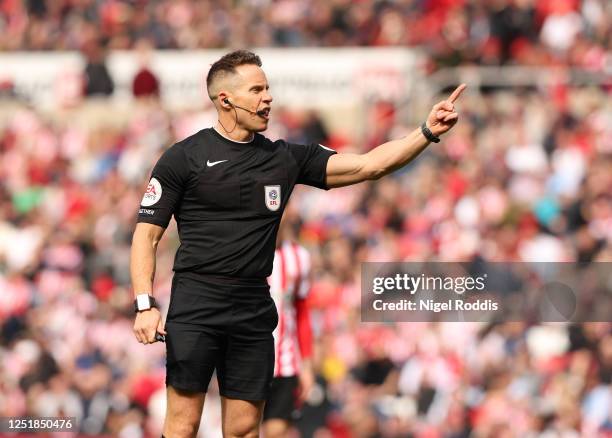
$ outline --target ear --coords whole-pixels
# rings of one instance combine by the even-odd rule
[[[224,108],[225,109],[231,109],[231,104],[228,102],[232,101],[227,92],[223,91],[220,91],[218,95],[218,100],[220,107]]]

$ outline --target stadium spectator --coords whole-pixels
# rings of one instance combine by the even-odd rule
[[[114,83],[106,65],[105,58],[104,48],[101,42],[94,40],[90,40],[83,46],[83,53],[86,59],[86,65],[84,71],[84,89],[83,94],[88,97],[97,95],[108,96],[112,94],[114,90]]]
[[[148,97],[159,97],[160,89],[159,80],[150,67],[151,43],[145,39],[141,39],[136,46],[138,55],[140,62],[140,68],[133,79],[132,86],[132,92],[135,98]]]

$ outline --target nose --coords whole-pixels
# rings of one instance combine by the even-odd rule
[[[272,102],[273,100],[273,98],[269,91],[270,90],[265,90],[264,95],[262,101],[268,104]]]

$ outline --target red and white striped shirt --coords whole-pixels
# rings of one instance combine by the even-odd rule
[[[275,362],[274,377],[281,376],[285,377],[297,375],[300,370],[301,360],[311,356],[312,348],[312,335],[306,299],[310,288],[310,257],[306,249],[294,242],[283,242],[280,247],[276,249],[272,273],[268,280],[270,287],[270,293],[276,304],[279,316],[279,322],[273,334],[275,341]]]

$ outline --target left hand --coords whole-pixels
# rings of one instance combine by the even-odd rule
[[[304,363],[298,377],[299,381],[299,398],[302,402],[306,401],[312,388],[313,388],[315,381],[315,376],[312,367],[309,363]]]
[[[453,92],[449,97],[449,98],[434,105],[426,121],[427,126],[435,136],[439,136],[452,128],[458,122],[458,114],[455,108],[454,103],[466,87],[466,84],[460,84]]]

